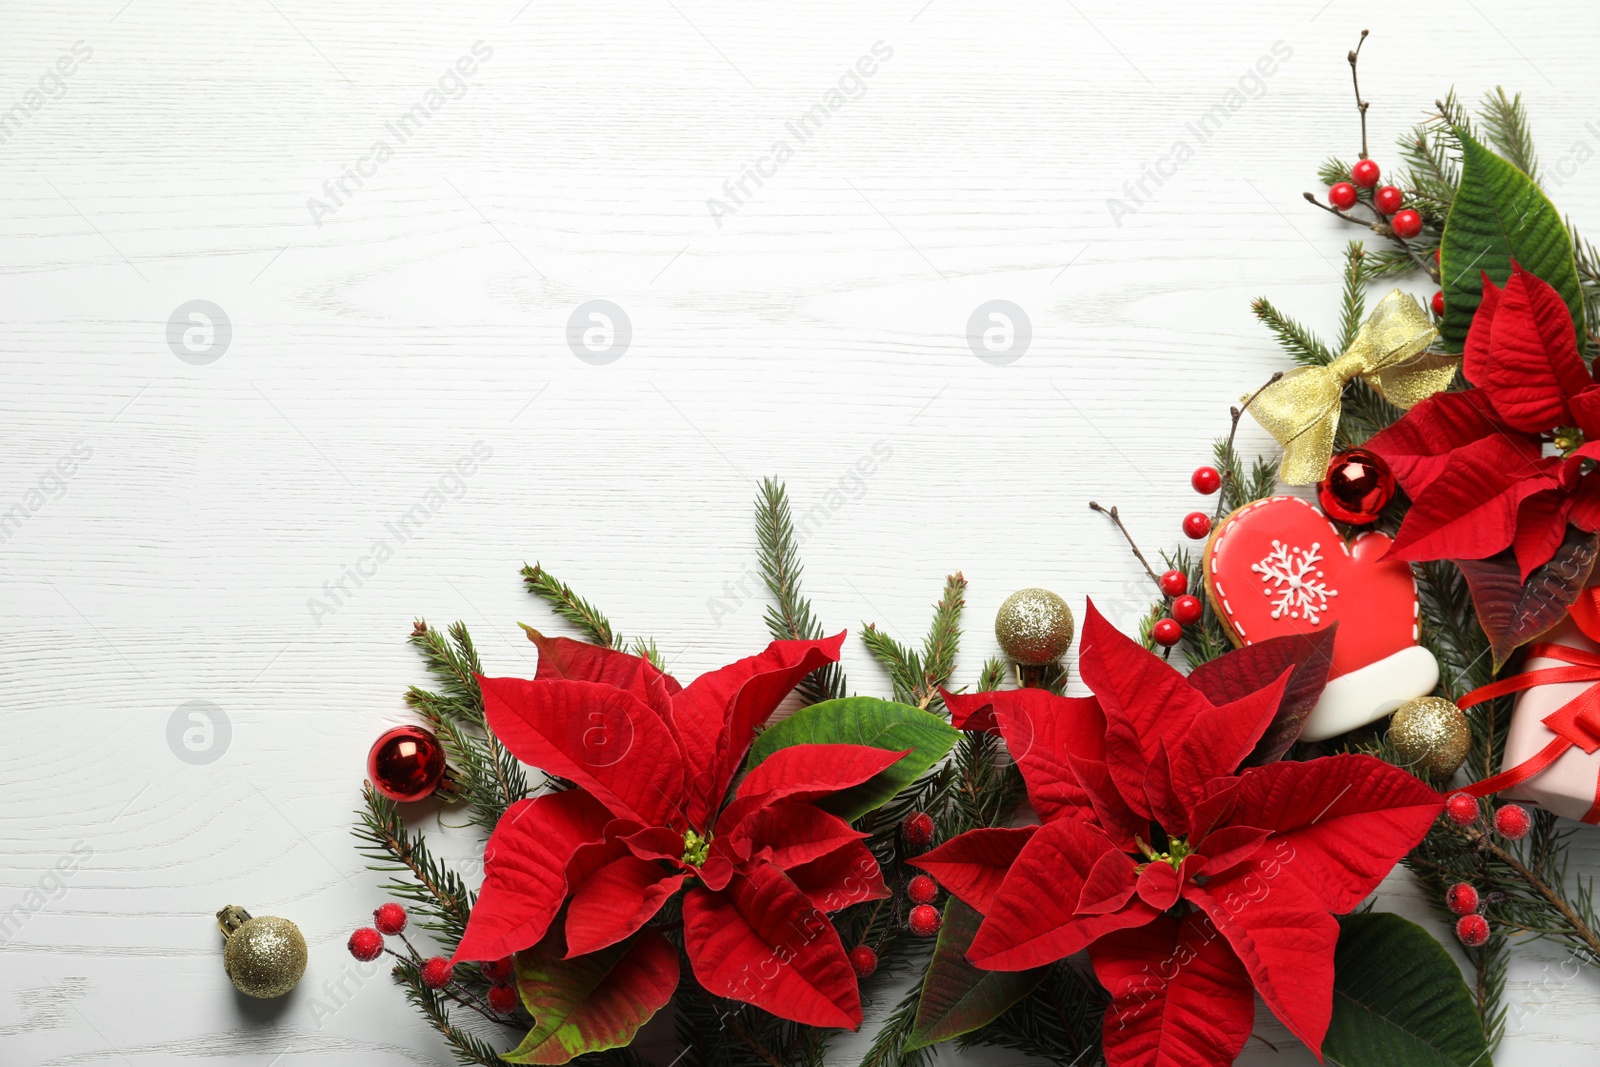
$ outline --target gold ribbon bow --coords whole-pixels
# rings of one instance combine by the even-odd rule
[[[1413,297],[1397,289],[1388,294],[1365,321],[1347,351],[1327,365],[1298,368],[1263,389],[1247,409],[1284,447],[1280,478],[1288,485],[1314,484],[1325,478],[1339,422],[1343,386],[1358,376],[1390,403],[1406,410],[1451,384],[1461,357],[1424,351],[1438,334],[1430,318]]]

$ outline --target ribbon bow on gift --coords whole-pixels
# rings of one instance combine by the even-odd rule
[[[1556,735],[1542,750],[1520,764],[1465,788],[1463,792],[1480,798],[1521,784],[1538,775],[1574,746],[1591,755],[1600,750],[1600,655],[1558,644],[1540,643],[1529,646],[1529,658],[1545,657],[1558,660],[1569,665],[1529,671],[1467,692],[1457,703],[1462,710],[1492,698],[1546,684],[1589,682],[1589,687],[1541,721]],[[1585,588],[1570,615],[1585,635],[1600,642],[1600,588]],[[1595,800],[1581,821],[1600,825],[1600,776],[1597,776]]]
[[[1316,484],[1326,476],[1340,416],[1341,393],[1346,382],[1358,376],[1393,405],[1407,409],[1450,385],[1461,357],[1424,351],[1438,334],[1430,318],[1413,297],[1397,289],[1388,294],[1364,322],[1346,352],[1328,364],[1297,369],[1264,388],[1247,409],[1283,446],[1284,454],[1279,477],[1289,485]]]

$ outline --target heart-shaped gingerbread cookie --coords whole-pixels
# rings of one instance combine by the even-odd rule
[[[1415,581],[1407,562],[1384,559],[1391,540],[1381,533],[1365,533],[1348,544],[1318,508],[1296,497],[1278,496],[1251,503],[1224,518],[1207,544],[1204,561],[1206,592],[1235,643],[1243,645],[1282,635],[1318,631],[1340,622],[1328,686],[1306,724],[1302,740],[1322,740],[1378,720],[1408,699],[1430,693],[1438,682],[1438,666],[1432,654],[1418,644],[1418,603]]]

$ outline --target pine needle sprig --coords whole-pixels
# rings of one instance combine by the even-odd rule
[[[1250,305],[1256,317],[1271,330],[1281,345],[1298,364],[1309,366],[1320,366],[1331,362],[1334,356],[1324,343],[1304,325],[1281,312],[1267,298],[1258,298]]]
[[[818,640],[825,636],[822,626],[814,616],[810,600],[801,593],[800,582],[803,570],[789,502],[784,483],[767,477],[762,483],[756,506],[756,521],[759,566],[766,586],[774,601],[764,616],[769,631],[776,640]],[[807,676],[797,688],[806,704],[811,704],[844,697],[846,691],[845,677],[838,664],[830,664]]]
[[[404,823],[398,805],[377,793],[370,783],[363,784],[364,807],[357,810],[359,824],[352,832],[361,843],[358,850],[368,861],[368,869],[394,876],[381,888],[410,902],[418,925],[435,934],[452,952],[464,933],[475,898],[458,875],[432,856],[421,834],[412,832]]]
[[[1484,131],[1492,147],[1536,183],[1540,183],[1537,157],[1521,92],[1509,97],[1503,87],[1497,87],[1491,92],[1486,94],[1480,107]]]
[[[1102,1019],[1109,999],[1101,987],[1064,960],[1051,965],[1043,984],[985,1028],[955,1039],[957,1048],[964,1051],[976,1045],[1000,1046],[1057,1064],[1069,1064],[1075,1067],[1097,1067],[1104,1062],[1101,1049]]]
[[[424,985],[417,967],[407,960],[396,964],[392,972],[395,981],[404,988],[406,997],[444,1039],[459,1064],[486,1067],[507,1067],[507,1062],[486,1042],[477,1036],[454,1025],[450,1017],[445,995]]]
[[[531,566],[525,565],[520,572],[529,591],[547,602],[558,616],[578,627],[586,639],[595,644],[610,648],[624,648],[624,642],[614,630],[607,617],[589,602],[578,596],[568,584],[559,580],[536,563]]]

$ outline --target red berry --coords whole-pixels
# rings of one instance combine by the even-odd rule
[[[358,929],[348,939],[347,946],[353,957],[362,962],[367,962],[377,959],[385,949],[383,937],[378,930],[367,927]]]
[[[1436,291],[1431,300],[1432,309],[1435,316],[1443,316],[1445,307],[1444,294],[1440,291]]]
[[[1416,237],[1421,231],[1423,227],[1422,216],[1416,210],[1407,208],[1400,211],[1393,216],[1390,222],[1391,229],[1399,238],[1408,239]]]
[[[1165,572],[1160,576],[1158,584],[1164,594],[1171,597],[1181,596],[1186,592],[1188,583],[1186,573],[1173,569]]]
[[[1479,947],[1487,942],[1489,935],[1489,926],[1487,921],[1483,916],[1476,914],[1469,914],[1460,918],[1456,925],[1456,933],[1459,940],[1468,947]]]
[[[1353,183],[1361,188],[1370,189],[1374,187],[1379,179],[1381,171],[1378,164],[1370,159],[1361,159],[1352,167],[1351,176]]]
[[[1340,181],[1331,186],[1328,191],[1328,200],[1331,205],[1340,210],[1347,210],[1355,205],[1359,196],[1353,183]]]
[[[1461,827],[1466,827],[1477,821],[1480,815],[1480,807],[1477,799],[1463,792],[1454,792],[1446,799],[1445,814],[1452,823]]]
[[[1375,190],[1373,197],[1374,206],[1381,213],[1385,215],[1392,215],[1402,207],[1404,201],[1402,191],[1392,185],[1385,185]]]
[[[1200,619],[1204,610],[1199,599],[1192,595],[1184,595],[1176,598],[1169,609],[1172,619],[1182,626],[1192,625]]]
[[[1191,477],[1191,483],[1195,491],[1204,495],[1211,495],[1219,489],[1221,484],[1221,476],[1215,468],[1210,466],[1204,466],[1195,470]]]
[[[912,908],[909,914],[908,925],[911,931],[918,936],[927,937],[936,934],[940,928],[942,920],[939,910],[932,905],[922,904]]]
[[[387,902],[374,911],[374,924],[381,933],[387,935],[397,935],[404,929],[407,923],[407,914],[404,908],[399,903]]]
[[[515,973],[514,959],[508,956],[496,961],[489,961],[478,964],[480,971],[485,979],[492,983],[499,984],[510,983]]]
[[[1531,818],[1525,808],[1515,804],[1503,806],[1494,813],[1494,824],[1496,831],[1509,840],[1519,840],[1527,835],[1531,827]]]
[[[1477,912],[1480,902],[1479,894],[1475,887],[1467,883],[1457,883],[1448,889],[1445,900],[1447,908],[1453,913],[1459,916],[1468,915]]]
[[[1182,628],[1173,618],[1163,618],[1155,623],[1152,629],[1152,638],[1158,644],[1164,647],[1171,647],[1177,644],[1182,638]]]
[[[860,943],[849,951],[849,960],[858,978],[863,979],[870,977],[876,971],[878,964],[878,954],[872,947]]]
[[[931,816],[924,812],[914,812],[905,818],[900,829],[907,844],[916,849],[926,849],[932,842],[935,831],[935,826]]]
[[[938,895],[938,884],[933,878],[927,875],[916,875],[910,879],[907,888],[907,895],[914,904],[932,904]]]
[[[1197,540],[1205,538],[1209,534],[1211,527],[1211,519],[1206,513],[1196,511],[1188,514],[1184,519],[1182,525],[1183,531],[1189,538]]]
[[[423,984],[432,989],[441,989],[450,984],[453,976],[453,966],[447,958],[440,956],[436,956],[425,961],[420,968],[420,976]]]
[[[491,986],[488,991],[487,998],[489,1006],[493,1011],[503,1014],[511,1014],[515,1012],[520,1003],[520,996],[516,988],[510,985],[498,984]]]

